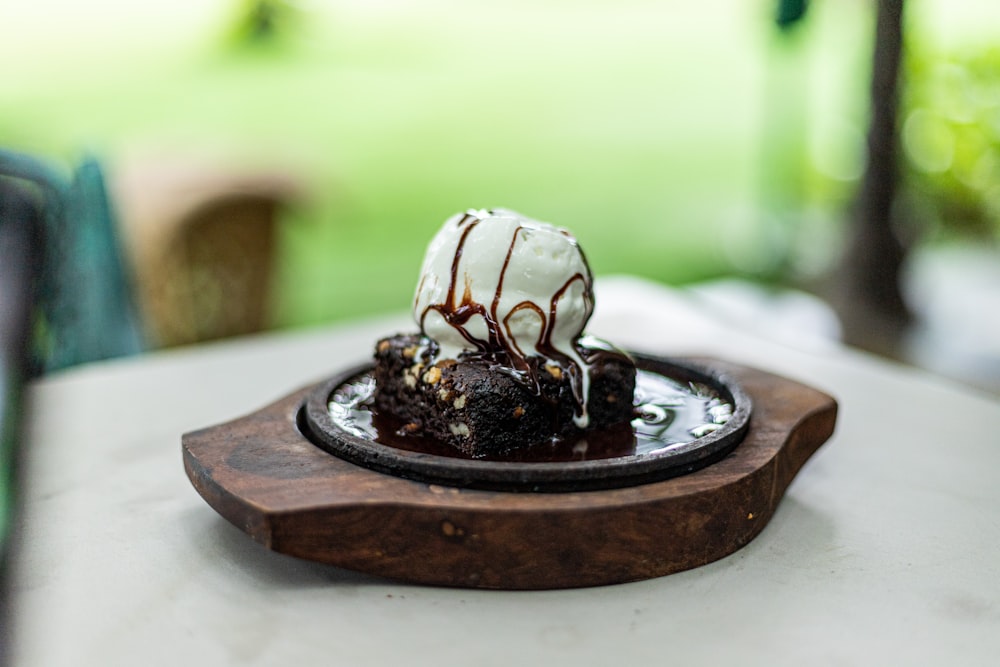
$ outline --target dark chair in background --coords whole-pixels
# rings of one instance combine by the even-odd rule
[[[117,223],[107,194],[103,172],[96,160],[86,159],[67,177],[43,161],[8,151],[0,151],[0,177],[35,196],[41,213],[38,285],[32,340],[32,370],[41,374],[77,364],[136,353],[144,348],[127,265],[122,253]]]
[[[18,475],[23,407],[22,386],[28,372],[31,319],[41,263],[41,236],[42,218],[40,204],[29,188],[10,180],[0,178],[0,665],[8,664],[10,598],[9,591],[10,562],[13,543],[14,512],[17,505]]]
[[[102,173],[95,161],[87,160],[68,179],[42,162],[23,155],[0,151],[0,665],[8,662],[9,603],[9,566],[16,543],[15,531],[25,403],[21,391],[27,378],[76,364],[137,352],[142,348],[128,280],[117,241],[116,227],[105,191]]]

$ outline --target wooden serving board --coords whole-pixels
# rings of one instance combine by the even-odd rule
[[[644,485],[599,491],[552,493],[519,493],[462,489],[412,481],[353,465],[322,450],[299,433],[296,420],[309,386],[243,418],[183,435],[184,467],[194,487],[217,512],[269,549],[289,555],[416,583],[500,589],[546,589],[601,585],[652,578],[703,565],[734,552],[758,535],[773,515],[784,492],[803,464],[833,433],[837,411],[835,399],[805,385],[758,370],[713,360],[698,360],[733,376],[753,401],[753,416],[745,440],[723,460],[690,474]]]

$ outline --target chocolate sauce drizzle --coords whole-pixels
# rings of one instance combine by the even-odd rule
[[[592,274],[583,250],[577,247],[586,273],[576,272],[551,297],[548,312],[531,300],[525,300],[515,305],[501,322],[498,311],[503,292],[504,279],[514,253],[519,234],[527,227],[518,224],[510,239],[494,296],[489,308],[473,299],[471,286],[466,275],[461,299],[456,299],[459,285],[459,268],[465,245],[471,233],[484,220],[468,211],[457,223],[457,227],[464,227],[450,267],[450,281],[445,302],[428,305],[420,315],[419,322],[422,331],[428,312],[434,311],[440,314],[447,324],[460,333],[477,350],[461,355],[483,359],[495,364],[512,368],[533,387],[536,394],[542,393],[538,372],[544,365],[529,363],[527,354],[517,346],[511,328],[511,317],[525,309],[534,310],[542,323],[542,331],[535,349],[538,355],[555,362],[563,372],[568,373],[576,406],[575,415],[585,421],[587,412],[586,370],[579,362],[590,363],[580,352],[579,361],[557,349],[551,340],[556,326],[558,302],[577,281],[582,281],[586,312],[582,323],[588,322],[593,310]],[[482,317],[487,326],[488,338],[485,342],[473,336],[466,328],[469,321],[477,315]],[[565,230],[558,231],[571,238]],[[581,348],[577,340],[573,347]]]

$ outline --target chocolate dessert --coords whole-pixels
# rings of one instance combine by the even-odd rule
[[[376,404],[378,409],[392,414],[405,422],[404,428],[412,433],[431,436],[474,456],[496,455],[556,437],[567,437],[580,430],[574,418],[578,410],[572,379],[560,366],[548,364],[539,357],[528,358],[529,370],[523,377],[505,370],[485,356],[469,355],[459,360],[447,359],[431,363],[432,356],[425,339],[418,335],[398,335],[380,341],[376,353]],[[635,384],[635,367],[625,356],[604,351],[582,348],[582,356],[604,356],[590,365],[589,399],[586,408],[590,429],[628,422],[633,416],[632,398]]]
[[[582,432],[627,423],[632,419],[636,370],[628,356],[605,342],[582,334],[593,310],[592,274],[576,241],[567,231],[503,210],[467,212],[450,218],[428,247],[414,303],[414,316],[422,332],[392,336],[378,342],[375,355],[375,407],[402,420],[404,433],[433,437],[475,457],[497,454]]]

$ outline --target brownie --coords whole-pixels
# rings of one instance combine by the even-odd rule
[[[417,334],[401,334],[378,341],[375,355],[375,406],[378,411],[390,413],[405,423],[404,431],[415,435],[430,436],[475,457],[504,454],[516,449],[555,438],[568,436],[580,430],[573,421],[577,406],[569,371],[537,357],[528,357],[529,372],[517,373],[495,360],[467,354],[458,360],[443,360],[430,365],[436,343]],[[590,388],[587,409],[589,430],[630,422],[633,416],[633,394],[635,386],[635,366],[626,355],[607,350],[579,349],[590,364]]]

